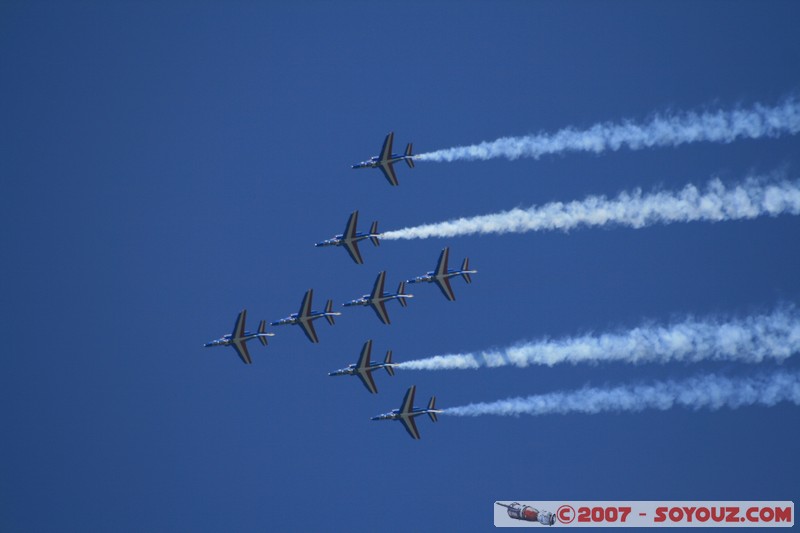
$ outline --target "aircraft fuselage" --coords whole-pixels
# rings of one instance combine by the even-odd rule
[[[425,275],[416,277],[416,278],[407,281],[407,283],[432,283],[436,281],[437,277],[435,272],[429,272]],[[439,279],[445,279],[458,276],[464,274],[474,274],[478,272],[475,270],[455,270],[449,269],[445,275],[439,276]]]
[[[287,317],[271,323],[271,325],[275,326],[286,325],[293,325],[299,322],[298,314],[295,313]]]
[[[363,295],[362,297],[354,300],[352,300],[343,304],[344,307],[351,306],[366,306],[370,304],[370,298],[369,300],[370,295]]]
[[[357,365],[351,363],[348,367],[330,372],[328,374],[329,376],[350,375],[355,375],[361,372]],[[363,370],[373,371],[378,370],[382,368],[392,367],[395,365],[391,363],[373,362],[367,367]]]
[[[299,317],[298,314],[293,314],[288,317],[272,323],[269,325],[293,325],[304,321],[309,322],[321,318],[329,316],[338,316],[342,314],[338,312],[313,311],[307,316],[303,317]]]
[[[363,161],[352,166],[353,169],[365,168],[377,168],[382,165],[387,164],[391,164],[409,159],[413,159],[412,157],[401,154],[393,154],[385,161],[380,160],[379,156],[375,156],[365,161]]]
[[[413,298],[413,295],[407,294],[386,294],[377,298],[371,298],[371,295],[367,294],[357,299],[344,303],[343,306],[366,306],[383,302],[395,299]]]
[[[343,235],[337,235],[332,238],[314,244],[316,247],[333,246],[340,246],[344,245],[348,242],[358,242],[366,239],[371,237],[375,237],[380,234],[371,234],[358,233],[354,237],[350,239],[346,239]]]
[[[399,420],[405,417],[408,418],[413,418],[430,412],[437,413],[442,412],[439,410],[430,410],[426,408],[413,408],[410,412],[404,413],[397,409],[390,412],[372,417],[371,420]]]
[[[329,373],[328,375],[330,376],[353,375],[357,374],[359,369],[354,365],[350,365],[349,367],[337,370]]]
[[[232,345],[234,340],[231,334],[227,334],[222,337],[205,344],[204,347],[224,346],[228,346]],[[259,337],[259,333],[254,333],[247,331],[245,331],[243,336],[240,340],[246,341],[255,338]]]

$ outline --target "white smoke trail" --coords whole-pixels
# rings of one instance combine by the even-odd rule
[[[615,151],[625,147],[632,150],[663,146],[677,146],[688,143],[703,142],[730,143],[738,139],[755,139],[765,137],[777,137],[784,134],[795,134],[800,131],[800,103],[794,98],[789,98],[778,106],[768,107],[758,104],[749,109],[726,110],[698,113],[692,112],[669,116],[657,116],[647,124],[636,124],[630,121],[619,123],[599,123],[585,130],[577,130],[570,127],[551,134],[544,133],[519,137],[505,137],[489,142],[434,151],[415,156],[415,160],[440,162],[484,160],[503,157],[512,160],[523,157],[538,158],[543,155],[567,152],[594,152]]]
[[[518,344],[507,348],[473,353],[442,355],[400,363],[395,368],[410,370],[431,370],[474,369],[486,367],[545,365],[612,362],[637,363],[659,363],[676,362],[693,363],[701,361],[729,361],[749,363],[759,363],[765,360],[782,361],[800,352],[800,312],[793,306],[788,305],[769,314],[725,321],[712,319],[700,320],[689,319],[668,326],[646,325],[624,332],[588,335]]]
[[[723,407],[734,409],[754,405],[773,406],[781,402],[800,404],[800,373],[779,371],[752,377],[729,378],[712,374],[679,381],[658,382],[648,385],[634,385],[609,388],[585,388],[570,392],[558,392],[526,397],[521,397],[486,403],[475,403],[443,410],[443,414],[462,416],[496,415],[505,416],[581,413],[592,414],[604,412],[637,412],[647,409],[667,410],[677,406],[696,410],[701,409],[717,410]]]
[[[776,181],[765,178],[750,178],[738,185],[726,187],[719,179],[713,179],[702,193],[695,185],[688,185],[679,192],[659,192],[644,194],[638,189],[630,193],[624,192],[611,201],[604,196],[589,196],[583,200],[566,203],[556,202],[524,209],[517,208],[503,212],[405,228],[384,233],[380,237],[386,240],[450,237],[477,234],[497,234],[555,230],[567,231],[579,227],[616,225],[639,228],[657,224],[698,221],[719,222],[785,214],[800,215],[800,181]]]

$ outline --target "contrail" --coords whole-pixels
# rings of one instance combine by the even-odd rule
[[[676,407],[716,410],[725,407],[733,409],[754,405],[773,406],[781,402],[790,402],[796,405],[800,404],[800,373],[794,372],[778,371],[751,377],[730,378],[712,374],[692,378],[682,381],[669,381],[657,382],[647,385],[633,385],[608,388],[585,388],[569,392],[560,392],[481,403],[476,403],[444,409],[442,413],[457,416],[470,416],[493,415],[506,416],[580,413],[593,414],[604,412],[638,412],[647,409],[667,410]]]
[[[778,137],[784,134],[796,134],[800,129],[800,104],[793,96],[774,108],[757,104],[748,109],[720,110],[713,112],[690,112],[668,116],[656,115],[649,123],[637,124],[627,120],[620,123],[607,122],[598,124],[582,131],[571,127],[549,134],[544,133],[519,137],[507,137],[474,145],[449,148],[417,155],[414,160],[440,162],[484,160],[503,157],[512,160],[523,157],[538,158],[543,155],[567,152],[587,152],[598,153],[618,150],[623,147],[633,150],[664,146],[677,146],[688,143],[703,142],[730,143],[738,139],[756,139],[764,137]]]
[[[629,363],[650,363],[720,361],[759,363],[765,360],[782,361],[800,352],[800,312],[793,306],[787,305],[771,313],[724,321],[713,319],[698,320],[688,319],[667,326],[645,325],[623,332],[579,336],[517,344],[507,348],[470,353],[442,355],[400,363],[395,368],[409,370],[443,370],[509,366],[524,367],[535,365],[553,366],[559,364],[620,362]]]
[[[800,214],[800,181],[775,180],[764,177],[747,178],[738,185],[726,186],[717,178],[709,182],[704,191],[691,184],[676,192],[655,192],[644,195],[640,189],[630,192],[621,192],[614,200],[601,196],[589,196],[583,200],[566,203],[554,202],[525,209],[518,208],[497,213],[416,226],[382,233],[381,238],[388,240],[460,236],[478,234],[496,234],[559,230],[568,231],[575,228],[612,225],[641,228],[656,224],[699,221],[717,222],[754,218],[767,215]]]

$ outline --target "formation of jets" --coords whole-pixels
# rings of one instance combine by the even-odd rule
[[[414,295],[405,293],[406,283],[435,283],[450,302],[456,299],[449,281],[450,277],[461,276],[467,283],[471,283],[471,275],[478,271],[469,269],[468,257],[463,262],[460,270],[448,269],[449,248],[443,248],[435,270],[421,276],[400,282],[396,293],[384,293],[386,270],[378,274],[371,292],[351,301],[343,303],[342,307],[359,306],[370,306],[382,323],[387,325],[391,323],[385,304],[388,300],[397,300],[403,308],[408,306],[407,300]],[[333,300],[328,300],[323,311],[312,310],[313,289],[309,289],[304,295],[299,311],[279,320],[269,323],[273,326],[298,325],[311,343],[318,343],[319,339],[313,324],[314,320],[324,318],[331,325],[335,325],[334,318],[342,313],[333,311]],[[367,239],[376,247],[380,245],[377,221],[372,223],[368,232],[357,232],[358,211],[354,211],[349,217],[343,233],[315,244],[316,247],[343,247],[357,265],[364,263],[357,243]],[[237,317],[232,333],[207,343],[205,347],[232,346],[244,364],[253,364],[246,342],[256,338],[262,345],[267,346],[267,338],[275,334],[266,332],[266,320],[261,320],[255,334],[245,330],[246,310],[242,310]],[[329,373],[330,376],[352,375],[358,377],[370,393],[376,394],[378,390],[372,374],[374,370],[384,369],[390,376],[394,376],[394,369],[397,364],[392,362],[392,350],[388,351],[383,362],[371,362],[372,340],[367,340],[363,347],[358,362]],[[430,398],[427,408],[414,407],[415,386],[410,386],[400,408],[372,418],[372,420],[399,420],[413,439],[421,438],[413,418],[426,413],[433,422],[437,422],[437,414],[443,412],[435,407],[435,397]],[[393,164],[403,160],[410,168],[414,168],[412,144],[408,144],[404,154],[392,154],[393,131],[385,138],[380,154],[356,165],[351,168],[379,168],[391,185],[396,186],[398,182]]]

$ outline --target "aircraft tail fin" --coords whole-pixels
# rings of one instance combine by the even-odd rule
[[[257,331],[260,334],[264,334],[266,331],[266,320],[261,320]],[[260,342],[263,346],[267,346],[268,342],[267,341],[267,337],[265,336],[259,336],[258,338]]]
[[[400,283],[398,287],[397,294],[400,295],[405,295],[405,283],[404,281],[400,282]],[[408,303],[406,298],[398,298],[399,303],[403,307],[407,307]]]
[[[469,270],[469,257],[465,258],[462,264],[461,269],[463,271],[465,271]],[[461,275],[466,282],[467,284],[471,283],[471,277],[469,273],[465,272],[463,272]]]
[[[378,234],[378,222],[374,221],[370,227],[370,237],[369,237],[371,241],[374,246],[380,246],[380,242],[377,236]]]
[[[331,314],[333,310],[333,302],[332,300],[328,300],[325,309],[325,317],[326,319],[330,325],[334,325],[335,323],[333,314]]]
[[[385,365],[390,365],[392,362],[392,352],[390,349],[386,354],[384,361]],[[385,369],[390,376],[394,376],[395,372],[392,366],[384,366]]]
[[[433,422],[437,422],[438,420],[437,413],[433,412],[434,409],[435,411],[435,403],[436,397],[432,396],[428,404],[428,411],[427,413]]]
[[[405,155],[405,161],[410,168],[414,168],[415,166],[414,162],[412,158],[413,154],[412,153],[412,147],[413,147],[412,143],[408,143],[406,148]]]

